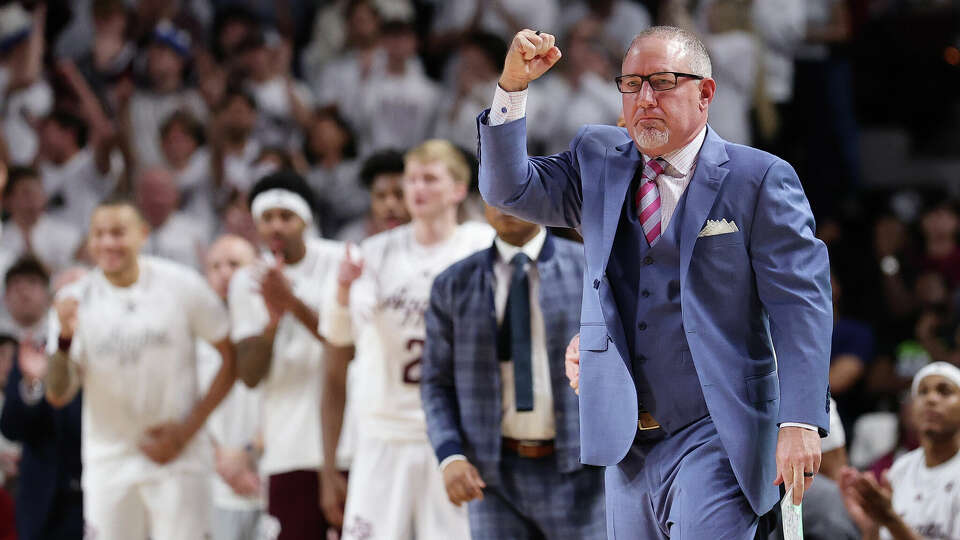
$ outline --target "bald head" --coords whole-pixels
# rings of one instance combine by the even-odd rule
[[[154,228],[161,226],[171,214],[175,212],[179,204],[179,195],[175,177],[170,170],[160,167],[144,170],[138,177],[136,188],[136,194],[137,204],[147,222]]]
[[[208,250],[205,262],[205,273],[208,283],[218,294],[221,298],[226,299],[230,281],[235,271],[254,262],[256,258],[256,252],[252,244],[240,236],[232,235],[225,235],[218,238]]]
[[[635,53],[640,42],[647,39],[658,39],[671,42],[679,60],[685,61],[690,73],[708,78],[712,77],[712,65],[709,55],[705,46],[698,36],[692,32],[674,26],[653,26],[636,35],[626,53],[625,58]]]

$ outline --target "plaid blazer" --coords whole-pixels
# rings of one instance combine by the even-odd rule
[[[501,427],[502,409],[499,360],[497,354],[498,329],[494,300],[495,280],[493,266],[498,254],[494,245],[454,264],[435,279],[426,316],[427,337],[423,357],[421,391],[430,440],[439,461],[453,454],[463,454],[475,465],[488,484],[498,483],[501,448]],[[549,233],[536,264],[540,278],[539,304],[543,314],[554,401],[557,434],[555,444],[559,470],[566,473],[580,469],[579,411],[577,395],[570,389],[565,374],[564,361],[566,346],[579,329],[584,264],[583,245],[555,237]]]

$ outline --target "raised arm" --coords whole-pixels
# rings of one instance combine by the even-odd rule
[[[478,120],[480,168],[479,183],[480,191],[487,203],[526,220],[553,226],[578,227],[580,222],[582,198],[579,170],[574,152],[570,151],[548,157],[528,157],[526,151],[525,101],[528,84],[550,69],[562,57],[552,35],[524,30],[515,35],[509,49],[491,110],[482,112]]]
[[[70,359],[70,350],[77,324],[78,301],[74,298],[66,297],[56,300],[55,306],[60,326],[60,330],[57,350],[48,357],[48,371],[45,378],[46,396],[50,405],[56,408],[61,408],[69,404],[75,396],[81,385],[81,378],[77,365]]]

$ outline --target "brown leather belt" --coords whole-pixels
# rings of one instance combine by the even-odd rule
[[[519,440],[504,437],[502,440],[503,448],[523,458],[531,458],[536,459],[546,457],[555,453],[554,440]]]
[[[643,431],[657,429],[661,427],[659,423],[655,420],[649,412],[644,410],[639,410],[638,430]]]

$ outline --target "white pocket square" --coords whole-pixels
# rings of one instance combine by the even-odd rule
[[[706,224],[698,235],[698,238],[731,233],[740,231],[739,229],[733,220],[728,222],[725,218],[720,220],[707,220]]]

